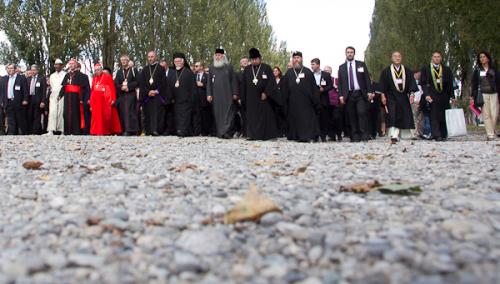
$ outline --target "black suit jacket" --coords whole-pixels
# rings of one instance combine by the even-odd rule
[[[330,106],[329,94],[329,91],[333,89],[333,82],[330,74],[324,71],[321,71],[321,76],[320,85],[318,86],[318,90],[322,87],[324,88],[323,92],[320,92],[320,102],[322,106]]]
[[[371,81],[369,72],[367,67],[364,62],[355,60],[355,67],[353,71],[357,77],[357,80],[361,91],[365,96],[369,93],[373,93]],[[344,64],[340,65],[338,73],[339,91],[339,96],[343,97],[348,99],[349,88],[348,65],[346,61]]]
[[[207,86],[208,74],[204,72],[202,75],[201,81],[203,85],[202,87],[198,87],[196,84],[196,89],[195,91],[197,96],[196,96],[199,100],[199,102],[200,106],[204,107],[209,105],[208,101],[207,100]],[[196,80],[197,82],[198,80],[198,73],[195,74]]]
[[[47,95],[46,97],[47,89],[47,82],[45,77],[40,75],[37,75],[37,79],[35,85],[35,94],[31,97],[31,93],[29,98],[34,97],[35,103],[39,105],[42,102],[46,103],[47,101]],[[30,88],[33,77],[29,77],[31,78],[27,78],[28,93],[30,92]]]
[[[441,93],[437,90],[435,88],[432,77],[431,68],[429,64],[421,69],[421,77],[419,82],[422,87],[424,93],[424,97],[431,96],[434,100],[436,96],[442,95],[446,96],[446,99],[454,99],[453,79],[453,75],[451,69],[447,66],[443,65],[443,90]]]
[[[22,75],[17,74],[15,81],[13,88],[14,88],[14,102],[16,106],[21,107],[23,101],[28,101],[29,97],[29,92],[27,84],[27,78]],[[8,97],[8,86],[9,76],[5,76],[1,79],[2,81],[2,86],[0,90],[0,97],[3,101],[4,108],[6,106]]]

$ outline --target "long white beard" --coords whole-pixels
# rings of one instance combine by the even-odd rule
[[[222,60],[218,60],[214,57],[213,65],[215,68],[219,68],[224,67],[224,66],[229,64],[228,60],[226,56],[224,56]]]

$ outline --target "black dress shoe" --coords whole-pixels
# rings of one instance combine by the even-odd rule
[[[436,137],[435,140],[435,141],[442,142],[443,140],[444,139],[440,137]]]
[[[343,140],[342,135],[338,135],[340,136],[337,136],[337,141],[341,142]]]
[[[153,131],[151,135],[154,136],[159,136],[159,133],[155,131],[154,132]]]

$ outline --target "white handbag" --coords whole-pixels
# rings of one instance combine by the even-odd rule
[[[464,112],[462,108],[457,108],[453,109],[447,109],[445,113],[446,123],[448,135],[448,137],[464,136],[467,135],[467,131],[466,126]]]

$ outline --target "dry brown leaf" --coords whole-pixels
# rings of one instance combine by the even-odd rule
[[[257,161],[253,164],[256,166],[273,166],[273,165],[278,163],[282,163],[282,161],[278,161],[275,156],[274,158],[273,156],[273,158],[267,161]]]
[[[263,215],[270,212],[281,212],[281,209],[270,199],[261,195],[258,191],[256,186],[252,184],[249,191],[246,194],[243,200],[239,202],[236,206],[226,213],[224,217],[224,222],[227,224],[233,224],[238,222],[251,221],[258,222]]]
[[[168,170],[173,171],[174,171],[178,173],[183,172],[184,172],[189,169],[193,170],[193,171],[197,170],[198,167],[196,165],[187,163],[177,167],[172,167]]]
[[[365,183],[357,183],[349,185],[341,185],[340,187],[340,191],[343,192],[363,193],[367,193],[381,185],[378,181],[374,180],[376,181]]]
[[[28,161],[22,164],[25,169],[34,170],[39,170],[40,168],[43,164],[43,162],[39,161]]]
[[[307,168],[310,166],[311,162],[307,163],[307,164],[296,169],[293,174],[295,176],[297,176],[302,173],[306,172]]]
[[[46,175],[41,175],[43,176],[39,176],[38,179],[44,181],[49,181],[50,180],[50,176]]]

